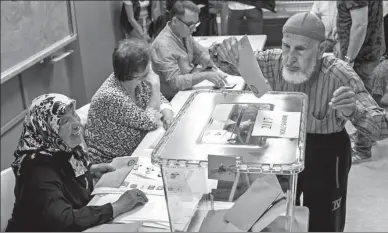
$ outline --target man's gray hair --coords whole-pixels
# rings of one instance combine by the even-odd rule
[[[138,39],[124,39],[119,42],[112,55],[113,66],[114,74],[117,79],[121,81],[127,81],[131,80],[135,78],[135,74],[143,72],[147,67],[148,63],[149,65],[152,50],[150,45],[146,42],[142,40]]]
[[[186,9],[194,12],[199,13],[200,11],[199,7],[194,3],[191,1],[185,1],[177,0],[171,10],[171,17],[178,16],[178,17],[182,17],[185,15],[185,11]]]

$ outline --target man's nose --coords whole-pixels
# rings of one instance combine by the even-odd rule
[[[291,55],[289,55],[287,61],[287,66],[292,66],[296,63],[297,59],[295,56]]]

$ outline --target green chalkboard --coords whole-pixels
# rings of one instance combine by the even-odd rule
[[[1,1],[1,81],[2,83],[10,78],[43,59],[54,52],[66,45],[71,41],[75,39],[75,33],[72,3],[71,1]]]

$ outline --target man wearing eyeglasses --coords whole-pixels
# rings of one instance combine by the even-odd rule
[[[197,5],[190,1],[177,1],[174,5],[171,11],[171,19],[160,33],[155,39],[153,43],[154,52],[152,58],[152,67],[155,73],[159,75],[160,79],[160,85],[161,91],[166,98],[171,100],[178,91],[186,90],[203,81],[207,80],[213,83],[218,87],[223,87],[226,83],[226,77],[224,73],[218,71],[211,60],[208,50],[201,46],[193,39],[192,34],[200,24],[199,19],[199,9]],[[199,64],[204,70],[195,69]]]

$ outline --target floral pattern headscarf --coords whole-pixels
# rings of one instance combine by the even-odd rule
[[[12,165],[13,168],[17,175],[20,175],[20,169],[25,159],[35,159],[37,154],[47,156],[52,156],[58,152],[67,152],[72,155],[69,160],[76,177],[83,175],[86,171],[89,164],[88,156],[83,144],[72,149],[58,136],[60,116],[65,114],[69,108],[75,108],[75,100],[69,98],[60,94],[45,94],[34,99],[28,109],[28,111],[24,120],[22,133],[19,142],[18,146],[14,154],[15,160]]]

